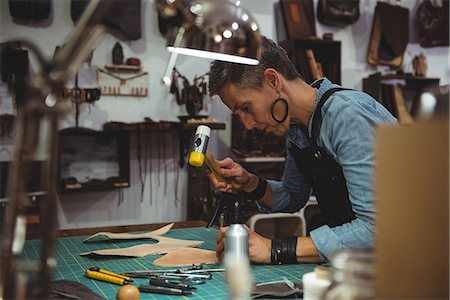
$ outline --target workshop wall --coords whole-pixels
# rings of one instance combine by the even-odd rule
[[[152,170],[147,169],[147,175],[141,173],[136,146],[137,141],[135,134],[131,139],[131,186],[120,190],[70,194],[61,194],[58,212],[59,225],[61,229],[180,221],[186,219],[187,173],[186,168],[178,169],[174,148],[176,136],[170,136],[164,150],[167,154],[166,161],[161,162],[155,150],[151,158]],[[157,16],[152,0],[142,0],[143,36],[139,41],[121,42],[125,58],[136,57],[140,59],[144,70],[150,73],[149,88],[149,96],[140,98],[104,96],[92,105],[84,104],[80,106],[79,126],[100,130],[103,124],[110,121],[133,122],[142,122],[146,117],[156,121],[177,121],[177,116],[186,114],[185,108],[177,105],[167,86],[162,85],[161,81],[169,55],[165,48],[165,42],[158,30]],[[362,78],[378,70],[385,71],[383,67],[378,68],[370,66],[366,63],[367,46],[370,35],[373,13],[376,1],[361,0],[361,17],[354,25],[341,28],[324,26],[316,22],[318,37],[325,32],[334,32],[334,39],[342,41],[342,84],[349,87],[362,89]],[[8,1],[0,1],[1,24],[0,29],[0,42],[16,39],[27,39],[36,44],[46,57],[51,57],[56,46],[62,44],[73,28],[73,23],[70,17],[70,0],[61,1],[52,1],[53,7],[50,19],[44,23],[15,24],[9,14]],[[441,84],[448,84],[450,75],[448,60],[449,51],[448,47],[440,47],[424,49],[414,42],[414,31],[411,26],[411,40],[405,56],[405,69],[411,71],[411,58],[422,52],[428,57],[428,77],[441,77]],[[208,110],[203,112],[227,124],[227,130],[213,132],[209,147],[218,159],[229,154],[231,119],[229,111],[218,99],[205,98]],[[242,6],[247,8],[258,21],[262,34],[277,40],[274,12],[274,5],[278,0],[241,0]],[[176,65],[177,69],[190,80],[207,72],[209,67],[209,61],[190,57],[179,56]],[[117,39],[110,35],[105,35],[94,51],[92,64],[101,67],[111,63],[111,51]],[[12,140],[1,136],[1,145],[0,160],[11,160]],[[75,126],[74,111],[61,121],[62,128]],[[419,1],[402,1],[410,10],[411,19],[415,14],[415,10]],[[30,56],[33,72],[38,72],[38,66],[34,57]],[[141,198],[142,179],[145,181],[144,194]],[[154,142],[154,149],[163,145]]]

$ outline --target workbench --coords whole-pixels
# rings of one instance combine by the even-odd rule
[[[96,257],[96,258],[79,256],[79,253],[94,250],[118,247],[122,248],[145,243],[156,243],[152,240],[112,241],[107,239],[89,243],[83,243],[84,238],[92,234],[100,231],[123,232],[127,231],[127,227],[117,227],[115,231],[110,228],[98,228],[83,232],[87,235],[72,235],[83,231],[79,230],[58,232],[58,238],[56,243],[57,265],[53,275],[54,280],[65,280],[78,281],[102,297],[109,299],[115,299],[116,293],[120,286],[101,281],[89,279],[85,275],[85,270],[94,266],[117,273],[122,273],[128,271],[159,269],[167,269],[168,267],[155,267],[152,262],[161,255],[151,255],[141,258]],[[252,265],[252,274],[254,282],[265,282],[283,280],[284,277],[293,282],[300,282],[303,274],[312,271],[316,264],[297,264],[295,265]],[[186,223],[177,223],[165,236],[182,239],[201,240],[205,241],[199,248],[211,250],[215,250],[218,228],[190,227],[187,226],[202,226],[204,222],[190,222]],[[197,289],[190,297],[182,296],[186,299],[228,299],[228,292],[224,277],[224,272],[213,273],[212,279],[203,284],[194,285]],[[35,261],[39,259],[39,252],[41,248],[41,240],[37,239],[26,240],[24,255],[27,261]],[[155,294],[141,293],[141,299],[165,299],[181,297]],[[139,226],[140,231],[149,231],[167,224],[159,224],[155,226]],[[137,278],[134,283],[148,284],[148,280]],[[218,265],[208,265],[204,268],[218,268],[224,266]]]

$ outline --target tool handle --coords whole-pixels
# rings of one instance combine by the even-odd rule
[[[229,183],[229,182],[223,175],[220,167],[215,160],[211,152],[207,149],[205,155],[205,161],[210,170],[213,172],[217,179],[217,180],[225,183]]]
[[[169,288],[158,286],[142,285],[138,287],[138,288],[140,292],[149,293],[153,293],[169,295],[188,295],[193,293],[190,291],[179,289]]]
[[[191,290],[196,288],[189,285],[180,283],[171,282],[165,279],[150,278],[149,283],[152,285],[164,287],[180,289],[185,290]]]
[[[121,278],[127,281],[132,281],[134,280],[129,277],[125,275],[119,274],[109,271],[103,269],[99,269],[100,270],[98,272],[102,273],[116,277]]]
[[[122,285],[127,282],[126,281],[125,279],[109,275],[100,272],[94,271],[92,271],[88,269],[88,270],[85,271],[87,277],[89,278],[103,281],[120,285]]]

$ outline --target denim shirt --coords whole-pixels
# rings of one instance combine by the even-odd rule
[[[332,94],[322,107],[322,124],[317,144],[322,148],[341,165],[346,182],[350,201],[356,218],[345,224],[331,228],[326,224],[310,232],[310,236],[318,250],[322,260],[329,260],[330,256],[335,250],[350,247],[370,247],[374,245],[375,211],[373,186],[374,152],[374,127],[379,124],[386,123],[395,124],[396,120],[383,106],[368,94],[352,90],[344,90]],[[258,203],[259,209],[263,212],[296,212],[305,206],[311,194],[311,187],[308,183],[305,176],[299,171],[293,157],[288,151],[281,181],[268,180],[268,182],[272,190],[272,208],[270,209]],[[301,149],[309,146],[309,141],[298,125],[291,125],[287,135],[287,140]],[[318,90],[318,100],[330,88],[339,87],[325,78]]]

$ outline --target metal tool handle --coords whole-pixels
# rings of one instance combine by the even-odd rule
[[[171,282],[165,279],[150,278],[149,283],[152,285],[164,287],[180,289],[185,290],[195,290],[196,288],[191,286],[187,284]]]
[[[169,288],[158,286],[144,285],[146,286],[142,285],[138,287],[138,288],[140,292],[149,293],[153,293],[169,295],[188,295],[193,293],[190,291],[179,289]]]

